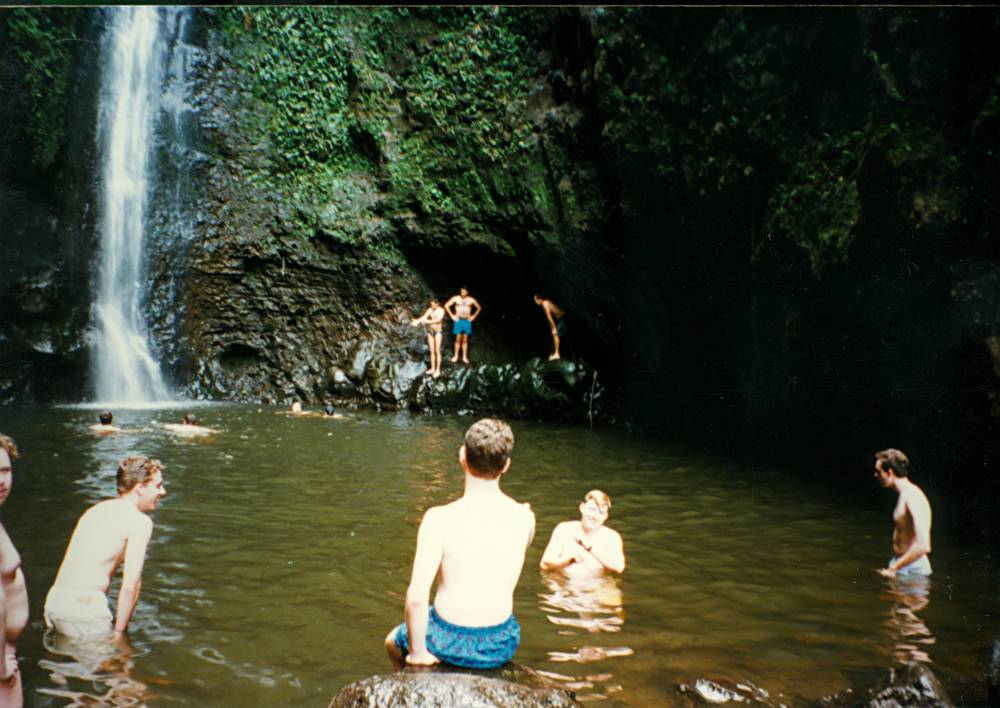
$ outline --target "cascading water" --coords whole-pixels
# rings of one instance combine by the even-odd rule
[[[152,164],[168,48],[160,30],[161,23],[175,24],[177,10],[159,10],[153,7],[113,7],[103,47],[103,63],[98,131],[98,147],[102,162],[99,226],[101,249],[95,317],[97,328],[92,349],[96,394],[98,401],[132,404],[166,401],[171,397],[150,347],[142,309],[144,291],[143,256],[149,196],[153,185]]]

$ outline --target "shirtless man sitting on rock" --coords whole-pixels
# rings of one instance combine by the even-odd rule
[[[94,639],[104,637],[120,640],[126,631],[139,597],[146,551],[154,525],[147,513],[155,509],[160,498],[165,495],[161,462],[142,456],[129,456],[120,463],[117,473],[118,496],[90,507],[80,518],[74,530],[54,583],[47,596],[44,614],[46,625],[60,634],[75,639]],[[123,566],[123,577],[117,601],[117,610],[113,623],[106,595],[118,566]]]
[[[469,427],[457,458],[464,473],[464,496],[446,505],[428,509],[420,525],[411,579],[406,595],[405,622],[386,635],[386,649],[397,671],[405,665],[431,665],[441,661],[457,666],[480,669],[496,668],[511,660],[520,642],[520,628],[513,614],[513,594],[523,566],[526,548],[533,540],[536,519],[528,504],[520,504],[500,491],[499,479],[510,467],[514,438],[509,426],[498,419],[483,419]],[[433,607],[429,605],[430,590],[436,576],[439,580]]]
[[[608,570],[620,573],[625,570],[626,563],[621,535],[605,525],[611,506],[611,499],[601,490],[591,490],[579,506],[582,520],[563,522],[557,525],[543,554],[540,565],[543,570],[562,570],[573,575],[594,574]]]

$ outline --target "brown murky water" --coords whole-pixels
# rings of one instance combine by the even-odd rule
[[[115,422],[149,431],[101,438],[86,431],[96,411],[70,408],[0,410],[0,429],[16,437],[24,455],[15,465],[15,489],[0,515],[23,556],[31,602],[31,623],[18,646],[28,705],[321,706],[344,684],[389,670],[381,639],[400,620],[418,523],[424,510],[461,493],[456,450],[471,419],[349,412],[344,420],[293,419],[253,406],[219,405],[198,409],[199,420],[223,432],[205,441],[177,439],[154,425],[176,419],[183,411],[119,411]],[[804,487],[792,473],[737,464],[666,443],[550,425],[516,422],[514,464],[503,485],[510,495],[532,503],[539,525],[514,602],[524,636],[516,660],[574,688],[582,700],[612,705],[668,705],[676,701],[676,684],[702,677],[760,687],[777,703],[806,704],[827,694],[876,679],[894,662],[909,657],[930,663],[957,703],[985,702],[985,648],[1000,635],[997,562],[935,535],[934,581],[927,596],[900,593],[871,570],[887,561],[892,498],[861,469],[856,495]],[[88,663],[62,654],[43,641],[42,605],[73,525],[86,506],[114,493],[114,469],[119,459],[137,452],[163,459],[169,492],[156,512],[141,598],[130,632],[133,653]],[[579,498],[595,486],[614,498],[610,524],[624,536],[630,569],[620,578],[576,584],[538,572],[539,557],[556,522],[576,517]]]

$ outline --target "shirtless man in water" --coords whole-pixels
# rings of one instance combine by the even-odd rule
[[[165,495],[161,462],[142,456],[129,456],[120,463],[117,473],[118,497],[95,504],[81,516],[74,530],[54,583],[47,596],[44,614],[46,625],[60,634],[76,639],[110,636],[117,641],[123,638],[138,601],[146,551],[154,525],[147,513],[155,509],[160,498]],[[123,566],[123,577],[117,601],[117,610],[113,623],[106,595],[114,574],[119,566]]]
[[[16,653],[16,643],[28,621],[28,598],[19,555],[4,527],[0,523],[0,627],[3,631],[3,652],[0,656],[0,706],[18,708],[23,704],[23,690]],[[12,460],[19,458],[16,444],[7,435],[0,434],[0,506],[9,498],[12,485]]]
[[[398,671],[404,664],[429,665],[442,661],[457,666],[480,669],[500,667],[512,658],[520,642],[520,628],[512,613],[512,596],[523,566],[526,548],[533,540],[536,519],[528,504],[520,504],[500,491],[499,479],[510,467],[514,438],[509,426],[498,419],[483,419],[472,425],[465,434],[464,445],[459,449],[458,460],[464,474],[464,496],[446,505],[429,509],[421,522],[410,583],[406,594],[405,621],[386,636],[386,651]],[[436,576],[439,580],[433,607],[429,607],[430,590]]]
[[[909,460],[903,452],[891,448],[876,453],[874,474],[882,487],[895,490],[899,495],[894,511],[893,556],[886,567],[876,571],[887,577],[915,577],[931,575],[932,571],[928,555],[931,551],[931,525],[932,517],[930,505],[923,491],[909,479]]]
[[[441,351],[443,328],[443,321],[445,312],[436,299],[432,298],[426,311],[418,318],[411,320],[411,326],[425,325],[427,329],[427,341],[430,353],[430,366],[428,372],[433,378],[439,378],[441,370]]]
[[[591,490],[579,506],[582,520],[563,522],[557,525],[543,554],[540,565],[543,570],[563,570],[571,574],[594,574],[608,570],[619,573],[625,570],[626,563],[621,536],[611,528],[604,526],[611,507],[611,499],[601,490]]]
[[[99,415],[99,424],[95,424],[89,427],[94,432],[100,434],[106,434],[122,432],[122,429],[114,425],[113,424],[113,415],[111,411],[105,411]]]
[[[450,361],[456,364],[461,349],[462,360],[465,364],[469,364],[468,353],[468,337],[472,330],[471,324],[481,312],[482,308],[476,299],[470,296],[466,288],[462,287],[459,294],[451,297],[443,307],[454,322],[452,333],[456,336],[454,354]],[[475,313],[471,312],[473,307],[477,308]]]
[[[181,423],[166,423],[161,426],[166,430],[186,437],[214,435],[219,432],[217,430],[203,426],[197,424],[197,419],[194,414],[189,413],[182,419]]]

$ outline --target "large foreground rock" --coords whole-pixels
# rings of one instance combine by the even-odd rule
[[[849,690],[821,700],[821,706],[845,706],[871,708],[895,708],[905,706],[928,708],[951,708],[953,704],[938,680],[928,666],[911,661],[909,664],[891,669],[887,677],[875,686],[864,691],[856,692]]]
[[[527,685],[493,677],[467,673],[432,671],[422,671],[373,676],[346,686],[335,695],[329,704],[330,708],[365,707],[391,708],[397,706],[488,708],[507,708],[511,706],[532,706],[561,707],[579,706],[572,693],[564,689]]]

